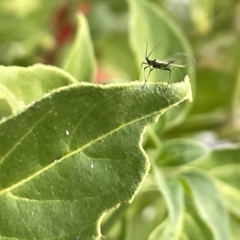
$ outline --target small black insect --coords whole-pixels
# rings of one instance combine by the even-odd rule
[[[141,70],[143,65],[147,65],[144,68],[144,83],[142,87],[144,87],[145,86],[148,79],[152,70],[156,69],[168,71],[169,73],[169,80],[166,88],[167,90],[170,81],[171,69],[171,67],[187,67],[195,64],[195,59],[191,57],[184,53],[177,53],[172,55],[161,61],[157,59],[151,60],[149,58],[152,53],[154,50],[160,43],[155,46],[152,51],[148,54],[147,51],[148,47],[148,43],[147,43],[145,55],[145,58],[146,62],[142,62],[141,65],[140,69],[139,74],[140,75]],[[149,70],[147,78],[145,72],[148,67],[149,69]],[[139,80],[139,76],[138,77]]]

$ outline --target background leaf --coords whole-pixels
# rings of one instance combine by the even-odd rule
[[[150,59],[158,59],[160,60],[169,56],[177,52],[184,52],[192,56],[192,52],[189,44],[183,33],[169,16],[158,7],[143,0],[128,0],[131,14],[131,21],[130,40],[138,61],[139,70],[142,61],[145,61],[146,41],[148,44],[148,51],[150,52],[157,44],[161,43],[158,48],[155,49]],[[160,132],[162,128],[166,124],[169,128],[171,124],[176,124],[181,121],[188,110],[190,105],[184,105],[179,108],[169,111],[160,121],[158,124]],[[169,78],[168,71],[162,71],[156,70],[151,73],[149,80],[169,82]],[[170,82],[179,82],[187,72],[183,70],[182,74],[176,69],[172,71]],[[189,68],[188,73],[190,76],[194,92],[195,86],[195,75],[194,68]],[[141,79],[145,79],[142,76]]]
[[[0,4],[0,19],[1,23],[0,30],[0,49],[1,53],[0,58],[0,63],[4,65],[13,65],[24,66],[31,65],[40,61],[44,51],[51,49],[54,45],[54,40],[49,31],[49,18],[53,11],[55,3],[44,0],[40,1],[36,0],[30,1],[26,1],[18,0],[20,1],[10,0],[11,1],[2,0]]]
[[[96,61],[94,56],[94,52],[92,44],[90,37],[89,28],[87,22],[83,14],[78,14],[76,18],[77,20],[77,32],[74,41],[65,57],[64,62],[61,67],[68,72],[73,76],[79,81],[90,82],[92,82],[94,78],[96,69]]]
[[[211,22],[212,16],[214,9],[214,2],[213,0],[207,1],[205,0],[201,1],[198,0],[190,2],[190,11],[192,20],[195,24],[195,26],[197,29],[201,34],[205,34],[211,30],[212,24]]]
[[[188,186],[196,208],[197,208],[200,216],[205,222],[211,231],[213,235],[215,240],[225,240],[229,239],[228,222],[228,218],[227,213],[220,195],[212,179],[207,176],[208,175],[199,171],[190,171],[190,170],[180,175],[184,180]]]
[[[217,149],[211,152],[209,156],[196,163],[195,165],[209,172],[212,176],[216,178],[217,182],[218,182],[219,188],[225,199],[225,202],[230,212],[235,213],[236,217],[240,218],[240,208],[239,204],[240,198],[240,184],[239,180],[240,174],[239,175],[240,169],[239,163],[240,149],[238,145],[233,148],[225,148]]]
[[[191,203],[186,203],[184,218],[183,226],[181,236],[179,239],[186,239],[190,240],[192,239],[207,240],[205,239],[211,240],[215,239],[208,227],[201,218],[196,210],[192,205]]]
[[[76,83],[77,81],[70,75],[59,69],[55,67],[46,66],[39,64],[33,66],[28,68],[14,67],[6,67],[0,66],[0,76],[1,74],[0,83],[0,98],[5,100],[8,104],[10,109],[11,109],[12,113],[16,113],[21,109],[32,102],[41,98],[45,94],[51,90],[57,89],[59,87],[68,85],[71,83]],[[3,111],[2,114],[5,117],[11,113],[8,112],[4,113],[5,110],[0,109],[0,112]]]
[[[198,142],[192,140],[184,139],[173,139],[175,140],[164,141],[162,145],[156,158],[156,162],[158,166],[163,167],[176,167],[191,163],[192,161],[196,161],[199,158],[203,157],[208,153],[208,149],[203,145]]]
[[[173,177],[169,177],[163,173],[160,169],[153,165],[153,169],[154,175],[156,179],[156,183],[165,200],[168,207],[168,219],[151,233],[149,240],[166,239],[178,239],[181,228],[184,210],[183,191],[182,187],[178,180]]]

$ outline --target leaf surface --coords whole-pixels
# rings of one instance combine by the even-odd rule
[[[59,88],[33,104],[20,113],[0,122],[0,235],[5,239],[51,239],[61,240],[77,238],[87,240],[100,238],[100,219],[105,211],[121,203],[126,203],[131,201],[138,190],[149,169],[149,163],[146,159],[141,146],[143,132],[146,126],[157,121],[160,115],[170,108],[184,100],[191,99],[191,92],[189,82],[186,77],[186,81],[172,85],[168,90],[164,91],[166,85],[162,83],[152,84],[145,88],[139,83],[103,85],[98,85],[83,83],[68,87]]]

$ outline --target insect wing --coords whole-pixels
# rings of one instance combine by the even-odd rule
[[[178,53],[174,54],[168,57],[164,60],[161,62],[170,63],[171,66],[176,67],[187,67],[195,65],[196,60],[192,57],[184,53]]]

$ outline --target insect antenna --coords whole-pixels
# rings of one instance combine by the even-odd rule
[[[146,42],[146,46],[145,59],[149,57],[148,55],[147,57],[148,44],[147,40]]]
[[[147,65],[144,68],[144,77],[145,75],[145,70],[148,68],[150,68],[147,79],[145,76],[144,79],[145,77],[145,81],[142,87],[144,87],[150,74],[153,69],[152,64],[148,63],[152,61],[150,60],[149,59],[150,56],[156,48],[162,43],[162,41],[157,44],[148,55],[147,51],[148,53],[148,43],[146,40],[146,45],[145,58],[146,62],[142,62],[140,67],[137,79],[138,80],[140,76],[141,70],[143,66],[143,65]],[[152,62],[154,61],[153,59]]]
[[[163,41],[160,42],[156,45],[154,47],[150,53],[149,52],[148,57],[147,54],[148,42],[147,44],[145,57],[146,59],[146,57],[149,58],[152,53]]]
[[[149,64],[146,62],[142,62],[140,67],[137,79],[138,81],[140,76],[141,70],[143,65],[147,65],[144,69],[145,72],[145,69],[149,67]],[[147,45],[146,46],[145,59],[146,59],[150,56],[147,56],[148,43],[146,40]]]
[[[162,42],[162,41],[160,42],[155,46],[154,47],[150,53],[148,55],[147,51],[148,53],[148,43],[146,40],[146,45],[145,58],[147,62],[142,62],[139,72],[137,80],[138,79],[139,79],[142,67],[144,64],[147,65],[144,69],[144,74],[145,76],[145,72],[146,68],[150,68],[148,76],[149,78],[151,71],[154,69],[152,69],[150,64],[149,66],[148,60],[150,56],[153,52]],[[145,77],[145,83],[144,81],[143,87],[144,87],[146,83],[148,78],[146,79]]]

